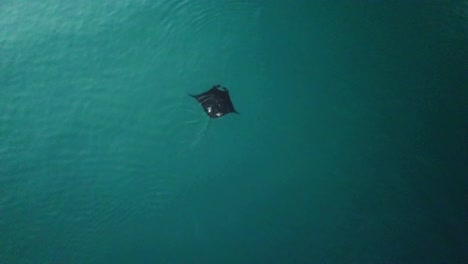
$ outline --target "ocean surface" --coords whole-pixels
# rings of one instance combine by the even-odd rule
[[[31,1],[1,0],[0,5],[0,264],[85,263],[335,263],[339,264],[356,263],[466,263],[468,256],[468,161],[468,86],[468,5],[466,1],[381,1],[179,0]],[[210,120],[196,100],[187,95],[204,92],[217,83],[227,87],[239,115],[232,114]]]

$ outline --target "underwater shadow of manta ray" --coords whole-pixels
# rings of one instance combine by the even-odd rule
[[[220,90],[221,86],[220,85],[216,85],[206,92],[197,95],[193,95],[189,94],[191,96],[195,98],[202,106],[206,114],[211,118],[215,119],[223,116],[229,113],[234,113],[239,114],[235,109],[229,95],[229,92],[226,87],[222,87],[222,90]]]

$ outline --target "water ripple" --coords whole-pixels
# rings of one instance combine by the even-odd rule
[[[256,33],[258,29],[259,5],[250,1],[227,1],[221,5],[214,1],[135,1],[142,5],[123,13],[130,1],[107,2],[86,7],[80,2],[67,7],[60,5],[49,7],[42,4],[12,5],[0,12],[13,11],[10,20],[0,20],[0,26],[8,27],[18,22],[21,30],[10,36],[10,32],[0,32],[0,39],[5,40],[12,57],[1,66],[12,70],[10,76],[15,76],[2,91],[1,102],[5,107],[0,116],[2,140],[0,146],[0,238],[4,233],[8,237],[6,253],[12,255],[23,254],[25,259],[37,251],[29,245],[36,245],[44,255],[36,257],[58,263],[79,256],[82,263],[89,263],[93,252],[107,242],[112,241],[131,223],[154,219],[177,202],[186,187],[198,179],[191,178],[191,169],[197,168],[195,151],[204,141],[210,123],[198,104],[186,95],[189,89],[201,90],[208,87],[215,76],[206,74],[207,64],[221,62],[219,68],[225,68],[230,62],[222,59],[233,48],[236,34],[244,32]],[[54,34],[73,35],[73,40],[51,38]],[[113,41],[99,42],[98,34],[109,34],[102,37]],[[71,23],[59,25],[68,18]],[[41,34],[28,36],[33,31]],[[41,15],[27,16],[30,12]],[[19,17],[29,17],[23,21]]]

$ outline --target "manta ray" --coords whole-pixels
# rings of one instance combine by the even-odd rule
[[[239,114],[235,109],[229,95],[229,92],[226,87],[222,87],[222,89],[220,85],[215,85],[209,90],[203,93],[197,95],[193,95],[189,94],[191,96],[195,98],[201,105],[208,116],[213,119],[221,117],[229,113],[234,113]]]

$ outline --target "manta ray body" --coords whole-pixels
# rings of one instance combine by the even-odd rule
[[[188,94],[193,97],[200,103],[204,110],[207,115],[211,118],[218,118],[223,116],[229,113],[235,113],[239,114],[235,109],[229,95],[229,92],[226,87],[222,87],[219,85],[215,85],[209,90],[203,93],[196,95]]]

